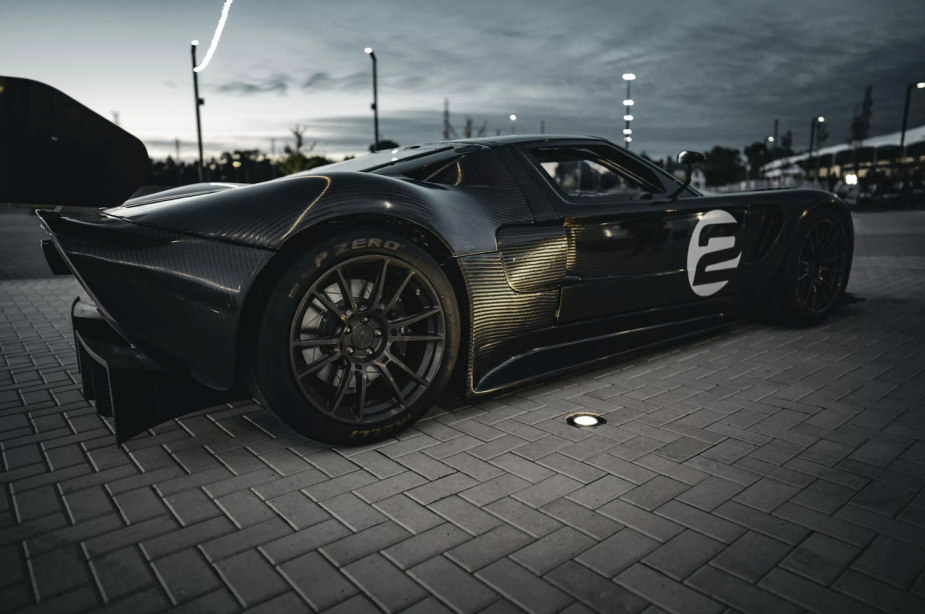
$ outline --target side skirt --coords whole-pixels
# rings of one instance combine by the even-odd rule
[[[576,371],[584,370],[602,362],[624,358],[714,334],[742,319],[739,314],[716,314],[665,324],[649,326],[543,347],[512,357],[487,373],[473,388],[474,395],[484,394]]]

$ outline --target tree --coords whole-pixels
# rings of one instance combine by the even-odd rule
[[[283,174],[291,174],[307,170],[330,163],[330,160],[322,156],[307,156],[306,153],[313,151],[317,141],[313,141],[311,145],[303,152],[304,142],[304,134],[307,128],[303,126],[295,125],[290,129],[293,135],[295,143],[293,147],[287,145],[284,149],[286,156],[278,162],[278,167]]]
[[[399,147],[398,143],[388,139],[383,139],[385,140],[381,140],[376,144],[370,145],[369,149],[372,154],[378,151],[389,149],[394,149]]]
[[[724,185],[743,180],[745,176],[745,168],[742,163],[741,155],[738,149],[728,148],[717,145],[707,155],[707,160],[702,166],[707,185],[712,186]]]
[[[750,169],[750,178],[758,178],[758,172],[760,167],[768,163],[771,159],[770,153],[764,141],[757,141],[744,148],[744,153]]]

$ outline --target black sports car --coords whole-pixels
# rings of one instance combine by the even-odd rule
[[[708,332],[759,309],[797,326],[820,323],[837,306],[847,284],[853,253],[853,224],[845,204],[830,192],[790,189],[706,197],[642,158],[599,138],[543,135],[487,138],[399,147],[255,185],[204,183],[124,200],[143,180],[148,156],[139,141],[55,90],[34,82],[3,78],[0,117],[18,117],[1,125],[8,174],[3,178],[0,200],[70,205],[38,212],[52,238],[45,248],[53,271],[75,274],[96,304],[75,301],[73,316],[85,396],[114,419],[120,442],[172,417],[223,402],[252,397],[301,433],[326,442],[365,444],[394,435],[424,415],[445,386],[469,397],[494,392]],[[109,180],[97,182],[65,167],[59,181],[17,170],[13,150],[81,162],[75,154],[89,142],[110,157]],[[693,164],[704,156],[683,151],[678,162]]]

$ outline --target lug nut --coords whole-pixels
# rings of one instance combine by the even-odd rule
[[[421,290],[420,289],[416,289],[415,291],[415,295],[418,296],[422,295],[421,294]]]
[[[381,337],[382,333],[382,331],[378,329],[375,329],[374,332],[374,336],[377,337]]]
[[[361,323],[365,324],[366,323],[368,322],[369,318],[364,316],[364,317],[361,318]]]
[[[349,354],[352,355],[354,352],[355,351],[353,347],[347,347],[345,351]]]
[[[343,334],[350,334],[351,332],[351,328],[348,326],[346,326],[343,331]]]
[[[369,356],[373,354],[373,350],[371,348],[367,348],[365,351],[366,355]]]

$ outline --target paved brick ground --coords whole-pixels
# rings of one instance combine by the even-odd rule
[[[0,608],[3,612],[160,611],[172,608],[185,612],[304,612],[589,612],[925,612],[925,213],[858,215],[859,251],[851,289],[868,296],[868,302],[843,309],[825,327],[799,331],[746,324],[720,337],[465,407],[435,410],[412,431],[374,448],[328,449],[294,434],[270,414],[249,403],[219,407],[167,424],[118,448],[109,428],[78,394],[67,312],[77,287],[73,280],[0,281],[0,435],[3,463],[0,480]],[[566,413],[587,407],[606,414],[608,425],[595,430],[571,429],[561,420]]]

